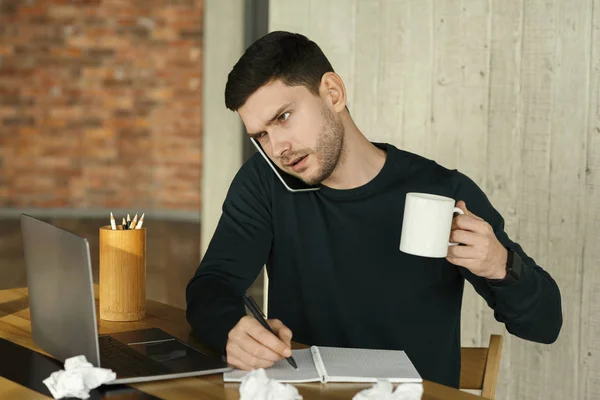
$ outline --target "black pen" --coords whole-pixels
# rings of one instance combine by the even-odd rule
[[[261,324],[265,328],[276,336],[277,336],[270,326],[268,324],[265,319],[264,315],[256,303],[251,297],[244,295],[243,299],[246,306],[251,312],[253,315]],[[297,370],[298,367],[292,355],[286,359],[289,364]]]

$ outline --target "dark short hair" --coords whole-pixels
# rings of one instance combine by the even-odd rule
[[[319,95],[319,89],[322,76],[328,72],[334,72],[330,63],[317,44],[301,34],[279,31],[274,31],[255,41],[245,52],[235,65],[229,74],[225,90],[225,104],[228,109],[235,111],[242,107],[250,96],[262,86],[274,80],[278,79],[288,86],[304,86],[315,95]]]

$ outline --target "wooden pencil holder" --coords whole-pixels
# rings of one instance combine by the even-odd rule
[[[126,230],[112,230],[110,226],[101,226],[99,237],[99,311],[101,319],[112,321],[131,321],[140,320],[145,317],[146,305],[146,228]]]

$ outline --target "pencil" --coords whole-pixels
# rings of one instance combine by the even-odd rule
[[[130,224],[129,227],[129,229],[134,229],[136,227],[137,219],[138,217],[136,213],[134,217],[134,218]]]
[[[144,217],[145,214],[143,213],[138,222],[136,226],[135,225],[135,229],[141,229],[142,225],[143,225],[143,221]]]
[[[116,230],[116,225],[114,217],[112,211],[110,214],[110,222],[111,228],[112,230]]]
[[[122,221],[122,228],[123,230],[127,230],[128,229],[127,224],[125,218],[123,218]]]

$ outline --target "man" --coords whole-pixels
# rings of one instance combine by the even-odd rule
[[[309,184],[322,184],[320,190],[293,194],[285,189],[259,154],[254,155],[240,170],[230,186],[218,227],[197,272],[187,287],[187,318],[197,338],[225,354],[230,365],[244,369],[267,367],[290,354],[290,339],[310,345],[395,349],[404,349],[424,379],[458,387],[460,372],[460,318],[464,279],[468,280],[494,310],[495,318],[506,325],[509,332],[525,339],[545,343],[555,342],[562,324],[561,299],[556,282],[504,233],[504,221],[475,183],[458,171],[446,169],[432,161],[385,144],[370,143],[354,123],[346,105],[346,90],[341,80],[317,45],[302,35],[274,31],[252,44],[230,72],[225,91],[226,107],[238,112],[250,136],[257,139],[267,154],[281,169]],[[465,213],[454,218],[450,240],[462,244],[449,248],[447,259],[411,256],[398,250],[406,192],[426,192],[454,198]],[[269,278],[269,322],[276,335],[271,334],[250,316],[246,316],[242,296],[266,262]]]

